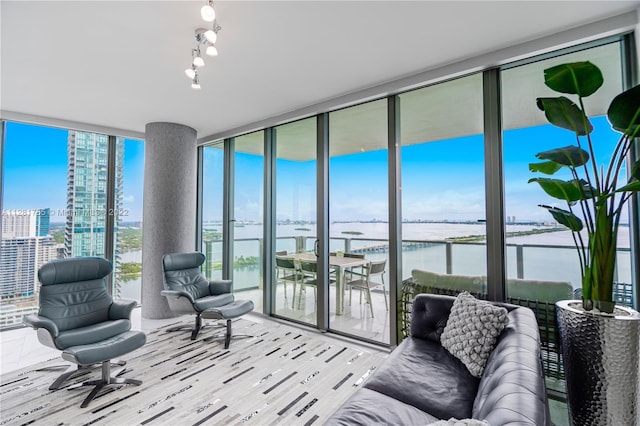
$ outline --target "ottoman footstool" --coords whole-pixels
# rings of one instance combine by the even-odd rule
[[[205,341],[221,339],[225,340],[224,348],[228,349],[231,338],[241,338],[254,337],[249,335],[233,335],[231,323],[233,319],[241,316],[252,311],[255,308],[253,302],[249,300],[238,300],[223,306],[207,309],[200,314],[203,319],[221,319],[226,320],[226,332],[205,338]]]
[[[70,389],[83,386],[94,386],[94,388],[84,400],[81,405],[81,409],[87,407],[91,401],[95,398],[102,389],[109,386],[121,386],[126,384],[135,385],[139,385],[143,382],[136,379],[116,377],[123,371],[111,374],[111,359],[119,357],[143,346],[147,340],[144,332],[130,330],[97,343],[68,347],[62,353],[62,358],[81,366],[86,366],[99,363],[102,365],[102,374],[101,379],[88,381],[69,388]]]

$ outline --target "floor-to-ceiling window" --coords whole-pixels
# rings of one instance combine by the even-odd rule
[[[525,232],[507,234],[508,277],[512,278],[563,281],[571,284],[572,289],[579,289],[581,285],[579,262],[570,231],[553,220],[550,214],[540,204],[566,208],[560,201],[549,196],[535,183],[527,183],[530,178],[544,175],[529,172],[529,163],[537,163],[536,153],[575,144],[575,136],[567,130],[548,124],[543,113],[536,107],[536,97],[560,96],[544,85],[544,69],[567,62],[590,61],[602,70],[605,84],[596,94],[585,99],[585,107],[594,127],[594,147],[598,168],[606,166],[619,136],[617,132],[611,130],[606,115],[607,108],[614,96],[622,91],[622,68],[619,42],[508,69],[502,72],[505,184],[505,213],[508,225],[527,228]],[[630,283],[629,220],[625,212],[619,234],[618,280]],[[555,177],[562,179],[571,179],[568,169],[556,173]]]
[[[115,253],[118,267],[114,282],[114,294],[122,298],[131,299],[141,302],[142,263],[142,234],[143,230],[142,215],[144,162],[144,141],[133,139],[123,139],[123,145],[116,158],[116,167],[117,173],[115,182],[117,202],[119,206],[116,211],[117,237],[115,243]]]
[[[398,95],[400,108],[400,128],[402,200],[402,252],[403,278],[413,277],[420,284],[447,289],[486,292],[486,248],[483,115],[482,84],[481,73]]]
[[[542,327],[543,355],[548,387],[563,391],[563,378],[559,347],[553,314],[555,301],[577,297],[581,287],[581,276],[579,260],[570,230],[555,221],[548,211],[538,205],[547,205],[567,210],[565,203],[546,194],[537,183],[527,183],[532,177],[549,177],[568,180],[573,179],[568,169],[558,171],[553,177],[529,171],[529,164],[541,162],[536,157],[537,153],[576,144],[575,133],[548,124],[543,111],[536,106],[536,98],[561,96],[544,85],[544,70],[553,66],[569,62],[590,61],[601,69],[605,84],[592,96],[585,98],[585,109],[593,126],[594,151],[597,168],[606,167],[620,135],[611,130],[605,113],[614,96],[623,90],[623,65],[620,41],[607,44],[506,69],[501,74],[502,89],[503,145],[505,196],[507,283],[507,297],[513,301],[524,300],[535,309]],[[632,304],[632,276],[629,216],[625,210],[619,228],[616,277],[616,296],[619,302]]]
[[[102,256],[113,260],[115,272],[111,280],[113,296],[140,300],[142,181],[143,142],[94,133],[12,122],[7,122],[4,135],[2,225],[2,248],[0,252],[0,284],[2,300],[0,318],[0,327],[22,324],[22,316],[37,311],[39,285],[36,271],[45,263],[56,258],[90,256]],[[112,177],[113,194],[109,194],[109,182]],[[106,253],[107,247],[112,247],[114,252]],[[112,205],[106,201],[112,195]]]
[[[0,327],[22,324],[22,316],[37,312],[39,288],[37,274],[39,267],[50,260],[65,256],[65,229],[68,189],[68,131],[46,127],[7,122],[5,132],[3,165],[2,246],[0,253],[0,290],[1,302]]]
[[[256,312],[263,312],[263,278],[262,261],[264,254],[264,244],[263,240],[264,224],[264,131],[259,131],[234,138],[233,166],[234,176],[232,231],[233,251],[233,272],[234,292],[238,293],[238,297],[251,299],[254,303]]]
[[[314,260],[313,245],[317,237],[316,218],[317,211],[316,204],[317,171],[316,148],[316,118],[312,118],[274,127],[275,157],[275,240],[275,304],[274,311],[277,315],[316,325],[317,295],[317,277],[312,271],[302,272],[300,262],[308,259],[312,266]]]
[[[352,258],[357,264],[361,258],[365,261],[353,267],[342,264],[340,259],[329,260],[330,271],[329,325],[331,329],[379,342],[389,343],[389,279],[388,264],[389,242],[387,101],[383,99],[329,113],[329,221],[330,251],[335,257]]]
[[[202,156],[203,169],[202,176],[202,234],[201,249],[207,258],[203,266],[203,273],[210,279],[222,279],[223,253],[223,214],[224,174],[224,146],[222,142],[203,147]]]
[[[550,238],[563,235],[547,218],[542,226],[533,216],[547,214],[536,204],[549,202],[535,185],[528,185],[528,163],[534,161],[534,153],[546,148],[542,139],[529,146],[523,139],[550,137],[535,119],[519,113],[521,105],[530,102],[535,107],[537,92],[527,99],[528,86],[533,80],[544,90],[542,72],[545,65],[536,58],[524,65],[476,73],[396,95],[398,127],[397,146],[401,161],[390,166],[388,121],[387,98],[328,113],[328,146],[329,161],[325,170],[319,170],[315,147],[317,117],[272,127],[275,161],[267,161],[276,182],[265,190],[263,180],[271,171],[265,170],[264,131],[228,139],[234,153],[231,163],[233,190],[231,196],[234,223],[232,236],[235,287],[252,291],[260,304],[265,276],[260,269],[264,250],[274,248],[272,268],[278,256],[306,257],[313,252],[317,230],[313,213],[319,211],[317,192],[324,172],[328,173],[329,246],[327,304],[318,303],[312,284],[296,294],[300,303],[291,303],[293,283],[280,279],[281,273],[312,282],[312,273],[306,275],[295,261],[290,270],[277,271],[275,277],[272,313],[316,325],[315,310],[326,307],[331,330],[382,343],[389,343],[390,328],[397,326],[386,310],[397,301],[384,302],[390,287],[402,284],[390,281],[388,268],[377,281],[386,283],[368,291],[362,286],[368,264],[396,259],[388,251],[391,241],[399,245],[403,280],[415,276],[432,286],[454,291],[469,290],[486,297],[503,283],[486,279],[496,271],[488,269],[487,260],[497,252],[495,240],[488,244],[487,223],[503,225],[507,241],[499,241],[500,248],[505,244],[506,257],[495,261],[507,269],[506,298],[519,297],[512,291],[522,283],[514,280],[567,280],[579,273],[577,264],[565,264],[550,249],[571,255],[571,245],[559,246]],[[486,167],[497,158],[487,153],[496,141],[485,141],[484,124],[494,100],[502,103],[504,134],[504,179],[499,181],[501,170]],[[400,174],[398,213],[401,213],[402,239],[389,234],[388,172]],[[273,245],[262,243],[264,196],[274,191],[272,215],[275,226]],[[630,285],[632,256],[627,240],[619,251],[618,281]],[[607,65],[615,64],[620,91],[621,59],[619,45],[613,44],[571,54],[584,59],[600,48],[617,54],[606,59]],[[491,99],[482,82],[492,74],[502,77],[502,99]],[[504,184],[504,212],[498,218],[495,214],[503,193],[487,193],[487,176],[491,177],[491,189],[497,180]],[[351,256],[364,262],[357,267],[343,266],[339,259]],[[500,120],[494,116],[491,125],[501,130]],[[553,275],[559,267],[566,276]],[[536,239],[540,244],[522,243]],[[629,227],[624,222],[621,234]],[[361,280],[356,286],[348,282]],[[246,269],[238,276],[240,266]]]

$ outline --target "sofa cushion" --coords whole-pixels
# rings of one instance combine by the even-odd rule
[[[360,425],[364,426],[375,425],[426,425],[438,420],[437,418],[412,406],[370,389],[362,388],[343,404],[340,409],[329,418],[325,425],[342,425],[347,426]]]
[[[442,274],[425,270],[415,269],[412,272],[412,276],[415,282],[415,283],[428,287],[435,287],[461,291],[467,291],[475,293],[479,293],[486,292],[486,277],[482,276],[455,275],[453,274]]]
[[[457,297],[453,304],[447,323],[441,336],[441,345],[457,358],[461,360],[474,377],[481,377],[487,360],[493,350],[496,340],[508,322],[507,312],[505,308],[475,298],[467,292],[462,292]]]
[[[543,368],[540,359],[540,346],[535,317],[529,308],[516,308],[509,313],[509,323],[503,331],[492,354],[487,362],[479,387],[473,411],[473,417],[485,420],[492,424],[505,424],[542,425],[547,424],[549,415],[546,400],[546,394]],[[519,407],[515,411],[512,407]]]
[[[473,403],[476,396],[479,380],[471,375],[465,366],[436,342],[411,337],[404,340],[365,384],[364,387],[411,405],[436,417],[436,419],[463,418],[471,417]]]

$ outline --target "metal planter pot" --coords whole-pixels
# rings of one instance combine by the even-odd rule
[[[566,381],[570,420],[572,425],[578,426],[601,425],[611,425],[640,426],[640,368],[639,363],[640,341],[640,313],[632,309],[624,307],[616,307],[613,316],[588,313],[582,310],[581,300],[565,300],[556,303]]]

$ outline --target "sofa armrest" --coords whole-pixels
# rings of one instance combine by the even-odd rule
[[[45,317],[37,315],[27,315],[22,321],[35,329],[43,328],[48,331],[53,338],[58,337],[59,331],[57,325],[51,320]]]
[[[232,280],[210,280],[209,283],[209,290],[211,295],[218,295],[222,294],[231,293],[232,284]]]
[[[133,300],[114,300],[112,304],[109,309],[109,318],[113,320],[122,319],[130,319],[131,314],[132,310],[137,306],[137,302]]]
[[[428,294],[417,294],[413,302],[410,328],[412,337],[419,338],[440,343],[440,337],[445,327],[455,298],[451,296]]]
[[[168,298],[175,298],[177,299],[182,298],[186,298],[192,305],[194,302],[192,296],[188,293],[184,291],[174,290],[161,290],[161,295]]]

